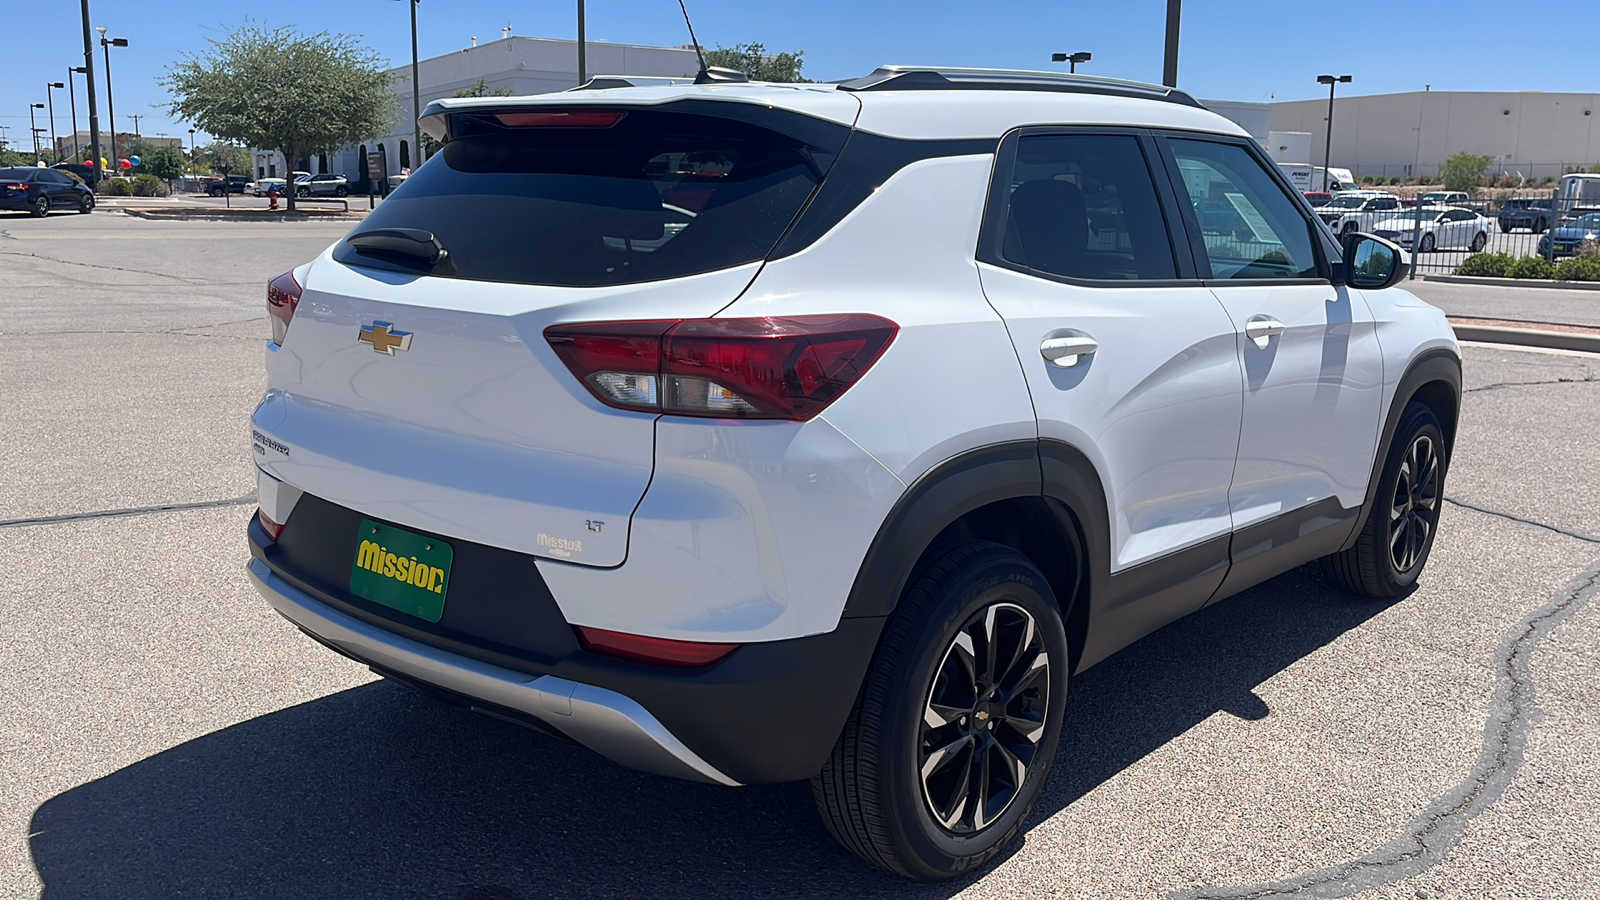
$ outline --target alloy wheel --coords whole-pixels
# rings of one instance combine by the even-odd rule
[[[1389,535],[1390,560],[1396,572],[1405,573],[1418,564],[1424,553],[1437,523],[1439,498],[1440,468],[1437,447],[1431,435],[1421,434],[1412,441],[1401,464],[1391,505]]]
[[[1038,753],[1049,705],[1050,661],[1042,635],[1033,616],[1019,605],[998,602],[976,612],[955,633],[932,680],[921,723],[919,770],[927,809],[942,828],[959,835],[978,832],[1000,818],[1017,798]]]

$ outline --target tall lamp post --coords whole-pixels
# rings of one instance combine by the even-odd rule
[[[411,69],[413,90],[413,145],[416,156],[416,164],[420,164],[423,150],[420,138],[420,92],[418,54],[417,9],[420,0],[400,0],[410,6],[410,14],[412,57]]]
[[[40,155],[39,132],[41,130],[36,127],[36,122],[34,112],[35,109],[44,109],[46,104],[35,104],[29,104],[30,126],[30,132],[33,139],[36,161],[36,163],[40,162]]]
[[[1075,74],[1077,64],[1092,60],[1092,54],[1088,52],[1076,52],[1071,54],[1063,53],[1052,53],[1052,62],[1069,62],[1069,74]]]
[[[67,84],[69,91],[69,100],[72,119],[72,128],[75,163],[81,156],[81,147],[77,137],[78,132],[76,115],[75,94],[75,87],[72,74],[87,74],[88,70],[84,67],[72,67],[68,66],[69,75]]]
[[[121,47],[126,47],[130,44],[126,38],[116,38],[110,39],[106,38],[107,27],[97,27],[104,52],[108,113],[108,127],[110,131],[110,140],[111,152],[110,165],[117,166],[118,157],[114,118],[114,104],[112,98],[112,79],[109,58],[109,50],[112,46]]]
[[[195,150],[196,152],[195,141],[196,129],[190,128],[188,131],[190,138],[189,148],[190,164],[190,173],[195,175]]]
[[[1179,42],[1181,15],[1181,0],[1168,0],[1165,44],[1163,85],[1170,88],[1177,88],[1177,77]]]
[[[1328,85],[1330,90],[1328,110],[1323,173],[1324,174],[1322,191],[1327,192],[1330,175],[1328,169],[1331,157],[1331,138],[1334,108],[1334,96],[1337,83],[1349,83],[1353,82],[1353,76],[1347,74],[1339,76],[1327,75],[1319,75],[1317,79],[1318,83]]]
[[[587,80],[586,51],[586,21],[584,0],[577,0],[577,56],[578,84],[582,86]]]
[[[99,163],[101,156],[99,144],[99,122],[95,91],[95,82],[93,70],[92,40],[88,0],[81,0],[81,21],[85,62],[83,67],[86,77],[86,100],[88,107],[88,120],[90,135],[92,164],[89,171],[91,187],[96,186],[104,174]]]
[[[53,96],[52,89],[64,88],[65,84],[58,82],[47,82],[47,100],[49,112],[49,123],[51,138],[50,150],[58,163],[60,159],[60,149],[58,145],[53,115]]]

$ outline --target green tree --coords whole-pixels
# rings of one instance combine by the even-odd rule
[[[1467,191],[1477,186],[1480,178],[1485,170],[1493,161],[1492,157],[1462,152],[1447,158],[1440,166],[1440,179],[1447,189],[1453,191]]]
[[[488,87],[486,79],[481,78],[472,85],[454,94],[454,98],[466,98],[512,96],[513,92],[511,88],[502,86],[493,88]],[[422,158],[426,159],[439,151],[440,145],[430,134],[422,133],[423,151]],[[366,165],[364,160],[361,165]]]
[[[752,81],[796,83],[810,83],[809,79],[802,77],[804,50],[788,53],[768,54],[763,43],[745,43],[727,47],[720,46],[705,53],[706,65],[728,68],[745,73]]]
[[[220,168],[225,162],[231,174],[252,174],[252,160],[249,150],[239,145],[221,141],[215,141],[209,144],[196,148],[195,155],[197,167],[209,173]]]
[[[169,147],[156,147],[150,149],[147,155],[142,156],[142,170],[164,181],[170,181],[180,178],[187,169],[188,159],[177,149]]]
[[[15,150],[4,147],[0,147],[0,167],[5,167],[28,166],[33,165],[33,159]]]
[[[394,122],[396,102],[383,61],[354,36],[323,33],[307,36],[286,27],[270,29],[248,22],[223,38],[210,40],[210,49],[172,64],[159,82],[173,97],[168,113],[228,142],[280,151],[291,166],[294,160],[335,151],[345,145],[388,132]],[[290,191],[287,205],[294,210],[296,197]]]

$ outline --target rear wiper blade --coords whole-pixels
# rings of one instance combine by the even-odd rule
[[[408,228],[386,228],[357,233],[347,238],[347,243],[359,253],[404,264],[420,264],[433,268],[448,258],[449,252],[430,231]]]

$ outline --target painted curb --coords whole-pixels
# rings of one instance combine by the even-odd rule
[[[231,221],[242,222],[320,220],[329,219],[333,220],[365,217],[367,210],[297,210],[292,213],[286,210],[275,211],[252,209],[229,213],[223,210],[134,209],[124,208],[113,210],[126,215],[150,220],[163,221],[187,220],[192,221]]]
[[[1469,325],[1452,322],[1452,327],[1458,340],[1504,344],[1595,353],[1600,353],[1600,334],[1590,334],[1532,329]]]
[[[1424,274],[1420,276],[1424,281],[1445,283],[1517,288],[1600,291],[1600,282],[1557,281],[1540,279],[1518,279],[1472,276]]]

